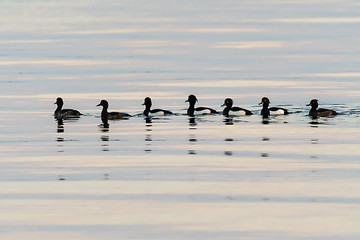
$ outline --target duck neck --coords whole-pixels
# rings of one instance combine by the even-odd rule
[[[263,107],[261,111],[261,113],[264,117],[268,117],[270,114],[270,112],[268,108],[269,107],[269,103],[263,103]]]
[[[110,127],[109,126],[108,121],[108,116],[106,115],[101,117],[103,123],[103,127],[106,128]]]
[[[187,114],[190,116],[194,116],[195,106],[195,102],[189,102],[189,107],[187,111]]]
[[[103,106],[103,108],[101,114],[102,119],[103,118],[107,118],[108,113],[107,109],[108,111],[108,106]]]
[[[57,103],[57,107],[55,111],[55,113],[60,112],[62,108],[63,104],[61,103]]]
[[[150,111],[151,109],[151,104],[146,104],[145,107],[145,111]]]
[[[145,116],[149,116],[148,115],[151,111],[151,104],[146,104],[145,107],[145,109],[143,113]]]
[[[223,111],[223,115],[226,116],[230,115],[229,114],[230,109],[231,111],[231,106],[226,106]]]
[[[263,107],[262,110],[267,110],[269,106],[269,103],[263,103]]]

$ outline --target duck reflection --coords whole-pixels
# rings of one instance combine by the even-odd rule
[[[196,155],[197,154],[195,150],[188,150],[188,154],[191,155]]]
[[[64,132],[64,128],[63,119],[61,118],[56,118],[57,124],[57,133],[62,133]]]
[[[62,153],[60,152],[64,152],[64,147],[63,149],[64,145],[64,138],[62,137],[57,137],[56,142],[57,140],[57,144],[58,150],[57,152]]]
[[[109,136],[103,135],[102,134],[101,139],[103,142],[108,142],[109,140]]]
[[[69,117],[59,116],[55,116],[54,118],[57,123],[57,133],[63,133],[64,131],[64,121],[68,122],[66,123],[74,122],[79,120],[79,117]]]
[[[190,133],[188,139],[189,143],[189,147],[188,154],[190,155],[194,155],[198,153],[193,149],[196,144],[198,140],[197,139],[196,134],[192,133]],[[189,128],[191,131],[195,131],[197,129],[197,125],[195,117],[189,117]]]
[[[233,138],[232,138],[226,138],[223,140],[227,143],[225,144],[230,144],[235,141],[234,140]],[[233,154],[233,152],[231,151],[224,151],[224,155],[227,156],[232,156]]]
[[[58,178],[59,181],[65,181],[66,179],[63,175],[59,175]]]
[[[145,135],[145,147],[144,151],[151,154],[152,150],[152,118],[147,116],[147,117],[143,118],[145,119],[146,134]]]
[[[57,143],[57,148],[58,148],[57,152],[61,153],[64,152],[64,137],[63,139],[62,135],[58,135],[56,139]],[[55,121],[57,122],[57,133],[64,133],[64,127],[63,118],[57,117],[55,117]]]
[[[331,119],[330,117],[324,118],[320,118],[316,116],[309,116],[310,120],[309,125],[311,126],[309,127],[317,128],[321,125],[332,125],[336,123],[331,122],[332,117]]]
[[[232,151],[224,151],[224,155],[228,156],[232,156],[233,155]]]
[[[150,126],[151,128],[152,124],[152,118],[150,117],[145,117],[145,120],[146,126]]]
[[[234,122],[232,117],[228,117],[224,118],[224,121],[222,121],[226,124],[224,125],[234,125]]]
[[[189,120],[189,129],[196,129],[197,127],[197,125],[195,117],[190,117]]]
[[[107,117],[103,117],[101,118],[102,122],[99,126],[100,130],[100,132],[105,133],[100,137],[102,144],[101,143],[102,151],[106,152],[109,151],[109,135],[104,134],[109,132],[109,126],[108,119]]]
[[[106,117],[102,117],[101,120],[102,120],[102,124],[99,125],[101,133],[102,132],[109,132],[109,127],[108,118]]]
[[[316,139],[312,139],[310,140],[311,144],[318,144],[318,141],[320,140]]]
[[[190,145],[195,145],[197,141],[196,136],[195,134],[190,134],[188,140]]]
[[[310,139],[310,144],[315,145],[319,144],[319,139],[315,138],[314,139]],[[318,159],[318,155],[314,154],[315,155],[310,155],[310,159]]]
[[[103,179],[105,180],[109,180],[110,178],[110,174],[108,173],[104,173]]]
[[[267,145],[270,143],[266,143],[270,141],[270,138],[265,136],[265,137],[262,138],[263,145]],[[261,157],[265,157],[263,158],[269,157],[269,154],[266,152],[262,152],[261,155]]]
[[[262,123],[263,125],[267,125],[271,122],[268,120],[270,120],[268,116],[264,115],[262,117]]]
[[[284,120],[284,115],[276,115],[274,116],[262,116],[262,124],[265,125],[276,123],[280,123],[287,124],[288,122],[285,118]]]

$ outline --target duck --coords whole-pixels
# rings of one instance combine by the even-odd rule
[[[339,114],[336,111],[328,109],[321,108],[317,109],[318,107],[318,100],[316,99],[312,99],[309,104],[305,105],[307,106],[311,106],[311,108],[309,112],[309,115],[313,117],[320,117],[333,116]]]
[[[122,119],[126,118],[131,117],[131,115],[126,113],[118,112],[108,112],[108,107],[109,105],[107,100],[101,100],[101,102],[96,106],[102,106],[103,108],[101,114],[102,119],[107,119],[111,120],[118,119]]]
[[[214,114],[218,113],[217,111],[211,108],[205,107],[199,107],[195,108],[195,105],[198,100],[197,100],[196,96],[191,94],[192,95],[189,95],[187,100],[184,102],[189,102],[189,107],[187,110],[187,115],[191,116],[198,115],[210,114]]]
[[[152,109],[151,111],[152,102],[150,97],[146,97],[144,100],[144,103],[141,105],[145,105],[145,110],[143,111],[143,115],[146,116],[156,116],[169,115],[174,114],[170,111],[161,109]]]
[[[226,106],[223,111],[223,115],[227,117],[229,117],[229,115],[252,115],[252,112],[246,109],[238,107],[233,107],[233,100],[230,98],[226,98],[223,105],[221,105],[221,107]]]
[[[259,105],[263,105],[263,107],[261,111],[261,115],[263,115],[263,117],[267,117],[271,114],[272,115],[288,115],[289,113],[287,109],[278,107],[273,107],[269,108],[270,101],[267,97],[263,97]]]
[[[60,97],[59,97],[55,100],[57,101],[53,104],[56,104],[57,106],[56,110],[54,112],[54,116],[59,118],[64,117],[80,117],[78,116],[82,115],[78,110],[70,109],[62,109],[64,103],[62,98]]]

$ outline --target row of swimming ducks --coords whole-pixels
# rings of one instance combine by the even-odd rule
[[[212,108],[206,107],[195,107],[195,105],[198,100],[195,95],[189,95],[187,100],[185,102],[189,102],[189,106],[187,110],[187,115],[191,116],[209,114],[217,114],[218,112]],[[222,112],[223,115],[227,117],[234,115],[253,115],[252,111],[239,107],[234,107],[232,98],[226,98],[223,105],[220,106],[225,106]],[[263,97],[259,105],[262,105],[261,115],[264,117],[267,117],[271,115],[286,115],[290,113],[287,109],[279,107],[269,107],[270,101],[267,97]],[[333,110],[321,108],[318,108],[318,100],[313,98],[307,106],[311,106],[309,113],[310,116],[315,117],[324,117],[328,116],[337,115],[337,112]],[[111,120],[116,119],[122,119],[131,117],[131,115],[126,113],[120,112],[108,112],[109,105],[107,100],[102,100],[97,106],[102,106],[101,117]],[[61,118],[72,117],[77,117],[82,115],[78,110],[70,109],[62,109],[64,103],[62,98],[58,97],[55,104],[57,104],[57,108],[54,113],[55,117]],[[169,115],[173,114],[170,110],[156,109],[151,109],[152,105],[151,97],[145,97],[143,105],[145,105],[145,109],[143,112],[143,116],[154,116]]]

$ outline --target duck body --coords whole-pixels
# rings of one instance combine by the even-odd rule
[[[109,103],[105,100],[101,100],[101,102],[96,106],[102,106],[103,108],[101,114],[102,119],[114,120],[117,119],[125,119],[131,117],[131,115],[126,113],[120,112],[107,112]]]
[[[205,107],[201,107],[193,108],[189,107],[187,111],[187,113],[189,116],[193,116],[197,115],[196,116],[209,114],[213,114],[218,113],[217,111],[211,108]]]
[[[261,111],[261,115],[264,115],[262,116],[267,117],[271,115],[288,115],[289,113],[287,109],[278,107],[270,107],[269,109],[270,100],[266,97],[265,96],[259,104],[260,106],[262,103],[263,107]]]
[[[170,111],[161,109],[153,109],[151,110],[144,110],[143,113],[145,116],[161,116],[174,114]]]
[[[232,116],[239,116],[252,115],[252,112],[246,109],[238,107],[233,107],[233,100],[229,98],[227,98],[226,100],[225,98],[224,104],[220,106],[226,106],[223,111],[223,115],[227,117]]]
[[[226,109],[223,110],[223,115],[226,116],[232,116],[236,115],[239,116],[252,115],[252,112],[246,109],[238,107],[233,107],[229,109],[224,108]]]
[[[145,110],[143,111],[143,115],[146,116],[161,116],[174,114],[172,112],[168,110],[158,109],[151,109],[152,103],[151,98],[147,97],[144,99],[144,103],[141,105],[145,105]]]
[[[334,116],[338,114],[336,111],[328,109],[320,108],[318,110],[318,100],[313,98],[307,106],[311,106],[311,108],[309,112],[309,116],[316,117],[321,117]]]
[[[56,110],[54,112],[54,116],[59,118],[74,117],[80,117],[78,116],[82,115],[78,110],[70,109],[62,109],[64,102],[63,104],[63,99],[60,97],[59,97],[55,100],[57,101],[53,104],[56,104],[57,106]]]
[[[277,115],[288,115],[289,113],[287,109],[278,107],[272,107],[267,109],[270,111],[270,114]]]
[[[107,112],[107,116],[109,120],[120,119],[131,117],[132,116],[126,113],[118,112]]]
[[[192,116],[199,115],[214,114],[218,113],[217,111],[211,108],[205,107],[195,107],[196,102],[198,101],[195,95],[189,95],[187,100],[184,102],[189,102],[189,107],[187,110],[187,115]]]

